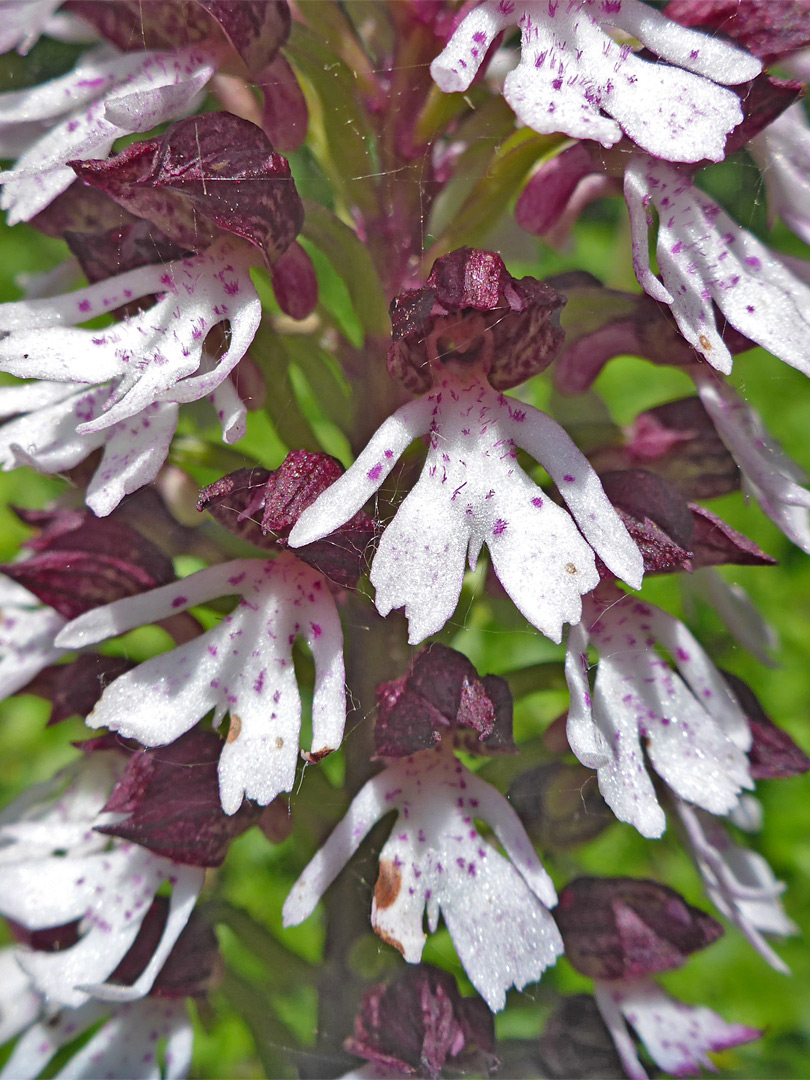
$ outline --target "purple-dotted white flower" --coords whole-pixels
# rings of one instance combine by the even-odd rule
[[[646,754],[655,771],[678,796],[714,813],[725,814],[735,805],[741,789],[753,787],[745,752],[752,742],[747,720],[724,680],[684,625],[663,611],[611,588],[585,600],[583,622],[570,631],[565,669],[571,695],[567,727],[569,745],[582,763],[597,770],[600,793],[619,819],[631,823],[646,837],[661,836],[667,823],[645,765],[641,739],[646,739]],[[601,656],[591,697],[586,649],[589,641]],[[678,675],[656,651],[656,645],[665,647],[678,669]]]
[[[178,407],[175,403],[155,402],[136,414],[92,434],[79,434],[78,427],[102,416],[105,404],[113,394],[113,383],[89,388],[84,384],[40,381],[0,389],[0,417],[11,417],[0,429],[0,466],[5,471],[24,465],[44,473],[63,473],[87,458],[94,450],[103,449],[102,457],[87,488],[86,503],[99,517],[109,514],[125,495],[154,480],[166,459],[177,422]]]
[[[0,143],[6,155],[21,153],[13,168],[0,174],[3,189],[0,204],[8,213],[8,224],[29,220],[69,187],[76,175],[66,163],[73,159],[106,157],[116,139],[134,132],[143,132],[185,113],[217,70],[216,52],[199,47],[180,48],[172,52],[150,51],[123,54],[107,44],[89,51],[68,74],[33,88],[0,94]]]
[[[536,981],[562,952],[562,940],[548,909],[556,903],[556,892],[517,816],[501,794],[458,763],[447,740],[435,748],[402,759],[367,782],[354,799],[345,817],[302,873],[288,897],[283,910],[284,925],[295,925],[306,919],[374,824],[393,809],[399,814],[380,854],[380,873],[375,889],[371,917],[375,932],[400,951],[408,963],[419,963],[426,938],[422,924],[426,909],[429,931],[435,932],[441,913],[471,982],[494,1012],[504,1008],[506,989]],[[509,858],[505,858],[480,836],[474,824],[477,819],[488,823]]]
[[[112,1080],[178,1080],[187,1076],[191,1063],[193,1028],[184,1002],[152,998],[148,998],[113,1008],[111,1016],[109,1004],[92,1000],[75,1009],[63,1009],[28,1026],[0,1073],[0,1080],[35,1080],[58,1051],[71,1043],[105,1017],[106,1021],[55,1075],[56,1080],[77,1080],[82,1077],[104,1076]],[[157,1048],[164,1040],[162,1069]]]
[[[787,110],[750,141],[748,149],[759,167],[765,184],[770,218],[780,217],[790,229],[806,243],[810,244],[810,131],[805,110],[800,102]]]
[[[20,377],[110,387],[107,397],[96,403],[76,430],[78,435],[93,435],[158,403],[194,401],[215,393],[248,349],[261,319],[261,303],[249,277],[250,249],[225,237],[197,256],[164,264],[144,266],[59,297],[13,302],[0,306],[0,329],[8,332],[0,342],[0,368]],[[158,294],[154,305],[100,330],[81,329],[76,325],[150,294]],[[244,432],[244,408],[239,417],[235,393],[226,390],[227,398],[220,406],[228,441],[236,441]],[[205,338],[212,328],[227,321],[231,340],[222,355],[209,363],[204,353]]]
[[[340,746],[345,722],[345,699],[341,628],[335,602],[322,575],[287,552],[274,560],[244,559],[210,567],[180,581],[88,612],[65,627],[62,639],[64,646],[82,647],[222,596],[239,595],[239,605],[211,630],[180,647],[147,661],[112,682],[87,720],[90,727],[107,727],[151,747],[174,742],[213,709],[216,725],[230,712],[229,734],[219,760],[220,795],[225,812],[235,814],[246,797],[268,805],[280,792],[292,789],[299,747],[301,704],[292,658],[293,641],[300,634],[312,652],[316,669],[313,703],[313,757],[323,756]]]
[[[604,493],[595,472],[564,430],[546,414],[496,392],[476,369],[465,375],[447,368],[430,392],[400,408],[380,427],[350,469],[304,511],[289,537],[294,548],[328,535],[360,509],[383,482],[413,439],[430,434],[430,444],[423,472],[382,536],[370,573],[381,615],[404,606],[412,645],[441,630],[454,611],[461,590],[465,559],[474,570],[482,545],[486,545],[499,580],[524,616],[552,640],[560,641],[563,623],[579,621],[582,595],[599,584],[594,551],[613,572],[635,588],[640,586],[643,570],[642,557]],[[565,512],[523,472],[516,460],[518,448],[525,449],[547,469],[574,517]]]
[[[756,500],[762,510],[792,542],[806,552],[810,552],[810,491],[803,485],[807,479],[800,467],[787,456],[765,430],[760,417],[730,385],[696,373],[695,379],[699,397],[720,436],[741,470],[744,490]]]
[[[51,608],[42,605],[31,592],[6,578],[0,577],[0,701],[17,692],[44,668],[58,659],[65,651],[54,646],[55,638],[67,621]]]
[[[788,967],[763,937],[763,933],[785,936],[798,933],[798,926],[787,916],[779,898],[785,889],[784,883],[778,881],[766,860],[758,853],[733,842],[722,821],[676,799],[675,805],[708,896],[719,912],[737,926],[750,943],[773,969],[789,975]]]
[[[626,134],[647,152],[674,161],[722,160],[726,136],[743,118],[738,96],[716,83],[735,84],[754,78],[762,68],[758,59],[730,44],[679,26],[637,0],[486,0],[469,13],[430,68],[434,80],[444,92],[461,92],[470,86],[497,35],[516,24],[521,30],[521,62],[506,77],[502,93],[519,118],[540,134],[558,132],[612,146]],[[603,27],[607,26],[631,34],[668,64],[649,62],[635,55],[630,45],[617,43]]]
[[[638,1058],[627,1024],[632,1027],[655,1063],[664,1073],[679,1076],[699,1075],[702,1068],[715,1069],[707,1053],[720,1051],[758,1039],[762,1032],[742,1024],[727,1022],[707,1007],[688,1005],[670,996],[649,978],[613,982],[595,981],[594,992],[599,1009],[612,1037],[626,1073],[633,1080],[646,1080],[647,1074]]]
[[[684,338],[716,369],[727,375],[732,369],[732,357],[718,330],[714,304],[734,328],[804,374],[810,373],[810,287],[789,271],[776,255],[750,233],[738,226],[711,198],[694,185],[689,175],[666,163],[644,155],[632,155],[625,171],[624,190],[632,230],[634,270],[640,284],[651,297],[669,306]],[[652,223],[651,208],[658,213],[657,257],[661,281],[650,267],[648,231]]]
[[[36,989],[50,1004],[78,1008],[94,997],[126,1002],[147,994],[188,920],[203,883],[204,868],[179,864],[140,847],[105,836],[95,829],[120,819],[101,810],[126,759],[114,751],[97,751],[60,773],[55,779],[29,791],[3,812],[0,828],[0,913],[31,932],[78,922],[78,942],[57,952],[20,949],[16,958]],[[165,883],[172,885],[167,920],[158,944],[138,978],[129,987],[105,984],[135,941],[155,895]]]

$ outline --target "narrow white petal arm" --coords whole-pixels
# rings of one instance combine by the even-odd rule
[[[168,915],[161,939],[144,970],[135,982],[128,986],[102,983],[79,987],[96,998],[113,1002],[125,1002],[134,1001],[146,995],[150,990],[190,917],[204,883],[205,871],[202,867],[177,865],[174,871],[176,880],[170,896]]]
[[[345,675],[343,656],[343,638],[340,620],[332,597],[328,594],[312,612],[313,618],[301,631],[310,649],[315,665],[315,680],[312,707],[312,754],[319,754],[337,749],[342,741],[346,712]]]
[[[232,580],[242,574],[242,580],[255,566],[257,560],[245,559],[209,567],[177,582],[91,610],[70,623],[63,629],[65,648],[80,648],[154,622],[214,598],[229,595],[236,595],[239,591]]]
[[[683,678],[703,707],[717,723],[728,738],[742,751],[747,751],[751,744],[751,732],[747,721],[733,693],[705,652],[683,623],[657,608],[651,607],[649,616],[654,636],[669,652]]]
[[[413,440],[429,431],[435,404],[427,398],[419,398],[403,406],[384,422],[347,472],[325,491],[301,516],[291,532],[289,539],[290,546],[299,547],[323,538],[352,518],[376,491],[391,471],[399,458]]]
[[[497,34],[516,21],[511,11],[504,14],[494,0],[488,0],[471,11],[455,31],[440,55],[433,60],[430,69],[432,78],[444,93],[462,92],[469,87]]]
[[[616,25],[630,33],[659,56],[664,57],[669,63],[710,78],[713,82],[728,85],[736,85],[754,78],[762,71],[762,63],[749,52],[731,43],[680,25],[638,0],[621,0],[621,13]]]
[[[474,815],[490,825],[509,858],[534,893],[548,909],[557,904],[557,896],[553,883],[544,868],[516,812],[496,788],[471,773],[465,776],[468,797],[476,798],[478,805]]]
[[[650,224],[647,206],[649,199],[641,155],[631,155],[624,174],[624,194],[627,206],[631,231],[633,265],[636,278],[644,290],[655,299],[670,306],[674,303],[674,298],[652,271],[649,258],[649,230]]]
[[[527,406],[525,420],[510,419],[509,424],[513,440],[544,466],[555,483],[585,538],[610,570],[634,589],[640,588],[643,575],[643,559],[640,551],[630,536],[616,511],[605,494],[596,472],[562,427],[541,411]]]
[[[322,896],[352,856],[369,831],[384,814],[397,808],[388,790],[391,778],[386,770],[367,782],[354,799],[345,815],[304,870],[285,901],[282,914],[284,927],[298,925],[311,915]]]
[[[570,627],[565,663],[565,675],[570,695],[570,701],[567,720],[567,737],[572,750],[577,758],[589,768],[599,768],[609,763],[612,759],[610,748],[594,720],[592,713],[591,690],[588,675],[588,660],[586,650],[588,642],[588,634],[584,623]]]
[[[0,305],[0,331],[25,331],[56,326],[72,326],[110,312],[134,299],[166,291],[166,263],[137,268],[63,295],[30,300],[21,300]],[[102,381],[94,370],[86,381]]]

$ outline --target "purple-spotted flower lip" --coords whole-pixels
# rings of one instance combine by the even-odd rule
[[[805,0],[780,0],[776,3],[765,0],[676,0],[670,0],[664,10],[666,17],[686,27],[699,28],[724,34],[752,53],[768,65],[810,45],[810,7]]]
[[[562,935],[568,960],[578,971],[589,977],[608,981],[635,978],[683,966],[690,954],[708,946],[723,934],[723,927],[708,914],[689,904],[674,890],[654,880],[617,877],[579,877],[568,883],[560,893],[554,916]]]
[[[558,317],[566,299],[547,285],[531,277],[513,278],[498,253],[463,247],[436,260],[424,286],[400,294],[391,303],[393,342],[386,361],[390,375],[414,395],[428,391],[440,374],[442,364],[453,363],[481,367],[494,389],[505,390],[544,370],[556,356],[563,339]]]
[[[371,779],[357,794],[344,817],[292,887],[283,909],[284,926],[296,925],[306,919],[375,823],[394,808],[399,815],[380,854],[380,872],[374,891],[371,919],[377,934],[400,951],[408,963],[419,963],[426,938],[423,924],[426,911],[429,930],[434,933],[441,913],[471,982],[493,1012],[504,1008],[506,989],[536,981],[562,951],[562,941],[547,908],[556,902],[555,890],[517,816],[502,794],[457,762],[448,739],[435,748],[401,759]],[[475,819],[488,823],[506,853],[506,859],[482,838],[475,826]]]
[[[375,725],[375,746],[379,757],[401,757],[429,748],[439,742],[445,733],[451,732],[463,741],[464,748],[473,753],[516,751],[512,738],[512,698],[506,681],[491,675],[480,677],[471,662],[459,652],[437,643],[424,647],[414,658],[408,671],[397,680],[379,684],[376,691],[377,715]]]
[[[741,708],[710,659],[684,625],[659,608],[625,595],[605,582],[585,600],[583,621],[569,632],[566,672],[571,698],[567,721],[568,742],[581,763],[597,770],[600,791],[618,818],[634,825],[644,836],[655,837],[663,834],[667,820],[646,767],[645,756],[673,793],[713,813],[726,814],[736,805],[742,788],[753,788],[746,752],[751,745],[751,733]],[[592,690],[587,644],[592,644],[601,654]],[[666,649],[677,671],[657,652],[656,645]]]
[[[470,10],[430,69],[434,80],[445,93],[466,91],[488,54],[489,47],[500,32],[517,24],[521,32],[521,61],[504,79],[504,97],[527,127],[541,133],[562,132],[576,138],[591,139],[611,147],[626,134],[648,153],[674,161],[722,160],[726,135],[743,118],[737,95],[717,83],[733,85],[753,79],[761,69],[760,61],[733,45],[679,26],[637,0],[582,0],[576,3],[551,3],[546,0],[487,0]],[[630,45],[617,43],[606,31],[605,26],[628,32],[666,63],[651,63],[633,53]]]
[[[360,509],[385,480],[408,445],[418,436],[429,435],[430,445],[421,476],[384,532],[372,564],[370,579],[376,589],[376,606],[382,615],[404,606],[412,645],[441,629],[454,612],[461,589],[465,560],[473,569],[485,543],[499,579],[524,616],[550,638],[560,641],[563,623],[579,621],[582,596],[598,584],[594,552],[633,588],[641,586],[643,558],[603,491],[595,473],[564,430],[541,411],[496,392],[477,369],[464,373],[447,367],[439,384],[429,393],[399,408],[378,430],[349,470],[304,511],[289,537],[295,549],[327,535]],[[547,469],[572,513],[573,519],[524,474],[516,460],[518,447],[526,450]]]

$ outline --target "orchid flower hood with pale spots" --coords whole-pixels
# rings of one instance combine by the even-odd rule
[[[707,1053],[719,1052],[761,1038],[762,1032],[742,1024],[727,1022],[711,1010],[702,1006],[689,1006],[668,995],[651,978],[612,981],[595,981],[594,992],[597,1004],[619,1054],[625,1071],[630,1080],[646,1080],[647,1074],[638,1057],[626,1023],[631,1025],[656,1065],[665,1073],[676,1076],[698,1076],[703,1068],[716,1070]]]
[[[744,119],[738,96],[716,83],[737,84],[754,78],[761,70],[761,62],[738,47],[676,24],[637,0],[486,0],[467,15],[431,66],[432,78],[445,93],[468,90],[497,35],[515,24],[521,29],[520,64],[506,76],[503,91],[506,100],[526,126],[545,134],[559,132],[612,147],[625,133],[642,148],[659,157],[677,161],[722,160],[727,134]],[[630,33],[668,64],[650,62],[635,55],[629,45],[619,45],[602,27],[606,25]]]
[[[670,307],[682,336],[717,370],[727,375],[732,369],[732,356],[717,327],[715,304],[731,326],[794,368],[810,376],[810,287],[790,271],[776,254],[736,223],[684,173],[662,161],[639,154],[632,155],[625,171],[624,192],[630,219],[635,277],[651,297]],[[656,249],[661,280],[650,267],[648,229],[652,226],[651,206],[657,211],[659,222]]]
[[[616,588],[586,599],[583,623],[570,631],[565,672],[571,695],[567,732],[571,749],[583,764],[597,770],[600,792],[618,818],[635,826],[644,836],[657,837],[663,833],[667,822],[644,762],[641,739],[646,739],[646,752],[655,771],[678,796],[713,813],[724,814],[733,809],[742,788],[753,788],[746,752],[752,741],[747,719],[719,672],[683,624],[659,609],[620,593]],[[591,698],[586,649],[589,640],[601,654]],[[656,651],[656,644],[664,647],[675,661],[680,677]]]
[[[306,919],[375,823],[393,809],[399,814],[380,855],[380,874],[375,888],[371,919],[376,932],[412,963],[419,963],[426,938],[422,925],[426,908],[429,930],[435,933],[441,913],[470,980],[493,1012],[504,1008],[506,990],[536,981],[563,951],[562,938],[548,909],[556,903],[556,892],[514,810],[496,789],[474,775],[456,759],[449,741],[396,762],[368,782],[355,797],[347,813],[292,888],[283,908],[284,926],[296,925]],[[474,823],[477,818],[489,824],[506,853],[506,859],[479,835]]]
[[[383,534],[370,571],[378,610],[384,617],[394,608],[405,607],[412,645],[441,630],[455,609],[462,586],[465,558],[474,570],[482,545],[486,545],[499,580],[524,616],[548,637],[560,642],[563,624],[580,620],[581,597],[600,582],[593,552],[633,589],[641,586],[643,558],[603,491],[596,473],[562,428],[541,411],[495,392],[478,373],[466,379],[448,370],[431,392],[401,407],[381,426],[351,468],[306,509],[290,534],[290,546],[298,547],[324,537],[351,518],[378,489],[411,441],[429,433],[430,444],[423,472]],[[516,461],[518,447],[526,450],[547,469],[574,517],[562,510],[522,470]]]
[[[213,709],[216,725],[230,712],[230,730],[219,760],[220,796],[225,813],[235,814],[246,797],[268,805],[280,792],[292,789],[299,748],[301,704],[292,658],[294,638],[301,634],[313,654],[316,672],[313,702],[313,757],[323,756],[339,747],[345,723],[345,700],[342,632],[335,602],[322,575],[287,552],[273,560],[242,559],[211,567],[172,584],[98,608],[69,623],[63,632],[63,643],[78,648],[159,620],[219,596],[238,595],[241,602],[214,629],[171,651],[147,661],[109,684],[87,722],[92,727],[108,727],[147,746],[163,746],[177,739]]]
[[[214,394],[247,351],[261,321],[261,303],[250,279],[251,248],[224,237],[197,256],[164,264],[144,266],[59,297],[0,304],[0,331],[9,331],[0,342],[0,369],[22,378],[97,385],[113,381],[113,389],[98,413],[76,427],[78,435],[93,434],[135,415],[157,402],[190,402]],[[76,325],[154,293],[158,300],[150,307],[101,330],[80,329]],[[228,346],[209,371],[201,370],[206,335],[213,327],[227,321],[230,333]],[[231,442],[244,435],[244,413],[240,419],[234,417],[227,433]],[[232,408],[235,393],[228,398],[228,409]]]

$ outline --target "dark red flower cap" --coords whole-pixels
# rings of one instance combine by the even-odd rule
[[[747,719],[752,736],[752,745],[748,752],[751,776],[756,780],[794,777],[810,771],[810,757],[801,750],[787,732],[777,726],[764,710],[758,698],[747,684],[739,677],[724,671],[723,676],[737,699]]]
[[[380,684],[376,690],[377,713],[375,739],[377,754],[383,757],[401,757],[435,746],[448,731],[464,749],[474,753],[513,752],[515,748],[512,737],[512,698],[506,681],[492,674],[481,678],[472,664],[465,656],[441,644],[430,644],[416,655],[408,672],[398,680]]]
[[[98,827],[97,831],[135,843],[176,862],[200,867],[217,867],[223,862],[231,841],[255,824],[262,810],[246,801],[234,815],[227,815],[221,808],[217,770],[222,743],[215,733],[195,730],[166,746],[134,751],[103,809],[130,815],[120,824]]]
[[[271,471],[259,467],[242,469],[227,475],[201,491],[197,506],[199,511],[208,510],[216,520],[236,535],[260,548],[274,550],[286,548],[288,535],[303,511],[344,472],[343,467],[337,460],[324,453],[299,450],[290,453],[278,469]],[[320,541],[295,549],[296,556],[316,568],[336,584],[344,588],[354,588],[365,569],[365,552],[374,534],[374,523],[368,515],[361,511],[342,527]]]
[[[676,968],[684,964],[690,954],[706,947],[722,935],[724,929],[714,918],[685,902],[677,892],[658,882],[642,879],[580,877],[569,883],[560,893],[558,907],[552,911],[563,938],[567,958],[577,970],[588,977],[604,980],[630,979]]]
[[[490,1075],[499,1064],[494,1052],[495,1041],[493,1016],[480,997],[465,998],[460,995],[454,979],[449,973],[425,964],[408,967],[388,983],[379,984],[366,991],[355,1020],[354,1033],[343,1043],[347,1051],[395,1074],[438,1080],[446,1066],[455,1072]]]
[[[452,361],[482,366],[495,390],[505,390],[544,370],[555,357],[564,339],[558,318],[566,299],[554,289],[531,277],[513,279],[498,253],[463,247],[436,260],[424,287],[397,295],[391,306],[393,341],[387,360],[389,374],[414,395],[426,392],[433,383],[431,365]]]
[[[175,577],[171,560],[137,531],[113,515],[99,519],[88,509],[47,511],[16,510],[17,515],[24,523],[41,530],[40,534],[25,541],[24,545],[35,553],[23,561],[0,566],[0,571],[23,586],[65,618],[72,619],[95,607],[169,583]]]

